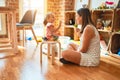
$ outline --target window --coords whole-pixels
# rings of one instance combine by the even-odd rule
[[[75,5],[75,10],[77,10],[81,8],[85,5],[88,5],[89,0],[76,0],[76,5],[75,3],[76,7]]]
[[[0,0],[0,6],[5,6],[5,0]]]
[[[2,24],[1,19],[1,13],[0,15],[0,32],[2,29],[2,27],[1,22]]]
[[[38,36],[43,36],[44,34],[44,26],[43,28],[44,24],[43,26],[44,14],[44,9],[45,11],[44,6],[45,5],[44,2],[46,0],[22,0],[21,6],[19,7],[22,7],[21,11],[22,9],[21,13],[21,15],[22,13],[21,18],[27,10],[32,9],[36,9],[37,11],[36,18],[34,26],[35,34]],[[25,37],[33,36],[31,33],[31,31],[27,31],[27,36]]]
[[[37,9],[37,13],[35,23],[36,26],[42,25],[40,24],[43,22],[44,16],[44,0],[23,0],[23,14],[29,9]]]
[[[5,18],[5,14],[1,13],[0,14],[0,35],[2,35],[6,34],[6,26],[5,22],[6,22]],[[6,6],[5,5],[5,0],[0,0],[0,7]]]

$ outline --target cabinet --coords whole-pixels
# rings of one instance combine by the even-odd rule
[[[93,22],[98,30],[100,34],[101,37],[103,37],[101,38],[105,40],[106,44],[110,43],[109,42],[110,37],[111,33],[112,31],[113,33],[114,20],[115,14],[115,10],[113,9],[98,9],[96,10],[92,10],[91,13]]]
[[[7,31],[8,29],[7,33],[8,31],[7,36],[8,34],[7,38],[0,38],[0,44],[1,42],[0,47],[0,52],[1,52],[9,50],[15,51],[13,52],[16,53],[18,52],[17,41],[17,37],[16,32],[17,34],[16,27],[16,9],[7,7],[0,7],[0,13],[3,13],[9,16],[7,16],[8,21],[7,19],[8,22],[6,22],[7,26],[8,26]]]
[[[111,55],[112,56],[120,59],[120,32],[113,32],[110,40],[109,50],[107,51],[109,51],[109,55]]]
[[[113,31],[109,42],[111,43],[108,45],[109,49],[108,50],[111,56],[115,57],[120,59],[120,8],[116,8],[118,9],[115,9],[114,22],[113,27]]]
[[[65,25],[74,25],[75,23],[75,16],[76,12],[74,11],[65,11]]]
[[[64,27],[65,25],[64,30],[64,35],[67,36],[71,37],[71,39],[78,41],[79,39],[79,35],[77,35],[75,29],[74,25],[75,23],[75,19],[76,11],[65,11],[65,18]]]
[[[102,35],[103,37],[106,36],[107,38],[108,35],[107,36],[105,34],[109,34],[110,36],[112,32],[116,32],[120,31],[120,9],[119,8],[117,9],[102,9],[92,10],[91,13],[93,22],[98,29],[98,30],[100,33],[101,35],[102,33],[105,35]],[[106,43],[108,43],[108,40],[106,40]],[[101,24],[98,23],[101,22]]]
[[[118,51],[119,48],[120,50],[120,43],[119,45],[120,40],[119,42],[120,38],[120,33],[119,35],[120,31],[120,9],[118,8],[116,9],[105,9],[93,10],[91,11],[92,17],[93,22],[97,28],[100,34],[100,35],[105,42],[106,42],[108,49],[109,53],[111,53],[111,55],[115,57],[119,55],[116,55]]]
[[[74,31],[75,17],[75,11],[65,11],[64,15],[65,15],[64,29],[64,35],[67,36],[71,37],[71,39],[74,39]]]
[[[92,18],[93,22],[100,32],[101,31],[105,31],[103,32],[107,31],[105,32],[111,32],[112,31],[113,23],[114,25],[113,19],[114,21],[114,16],[115,12],[114,9],[101,9],[103,10],[99,9],[97,10],[92,10]],[[100,26],[98,22],[101,22],[101,24]]]
[[[120,8],[116,8],[118,9],[115,9],[114,22],[113,27],[113,31],[116,32],[120,32]]]

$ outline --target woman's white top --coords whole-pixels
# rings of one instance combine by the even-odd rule
[[[99,65],[100,59],[100,39],[99,34],[97,30],[94,26],[90,26],[94,29],[95,35],[95,36],[91,39],[89,47],[86,53],[81,53],[81,57],[80,64],[82,66],[95,66]],[[81,35],[80,42],[79,50],[81,48],[83,40],[83,35]],[[88,34],[89,34],[89,33],[88,32]]]

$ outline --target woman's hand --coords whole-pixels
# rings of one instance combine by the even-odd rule
[[[76,28],[76,26],[74,29],[74,33],[75,35],[80,37],[81,35],[80,30],[81,32],[80,28]]]
[[[78,28],[74,29],[77,31],[75,32],[80,32],[80,29]]]
[[[78,34],[80,34],[80,29],[78,28],[74,28],[75,32]]]

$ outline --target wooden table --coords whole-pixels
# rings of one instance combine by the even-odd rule
[[[11,8],[7,7],[0,7],[0,13],[3,13],[7,14],[7,22],[6,20],[7,24],[8,27],[7,28],[8,37],[6,38],[8,38],[7,41],[11,44],[8,44],[12,47],[10,48],[15,52],[13,53],[17,53],[18,52],[17,43],[17,37],[16,24],[16,9]],[[0,48],[0,53],[2,50],[3,52],[2,47],[5,47],[5,45],[1,45],[3,46],[0,46],[1,50]],[[1,38],[0,37],[0,41],[5,41],[5,39]],[[7,48],[6,49],[7,51]]]

